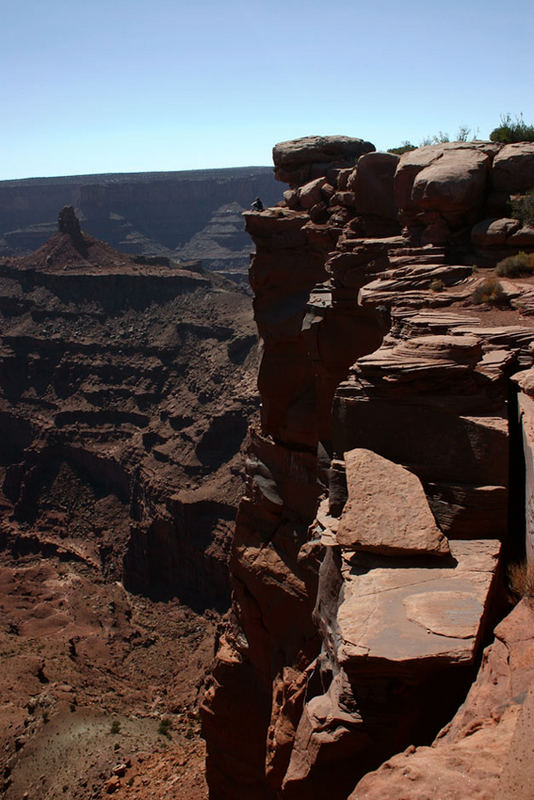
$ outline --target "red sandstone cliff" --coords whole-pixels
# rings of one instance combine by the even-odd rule
[[[457,143],[424,147],[400,157],[374,152],[371,144],[342,137],[310,137],[274,147],[275,175],[290,184],[283,206],[246,214],[247,228],[257,248],[249,272],[262,351],[258,382],[261,399],[261,426],[251,431],[245,495],[240,503],[231,554],[232,609],[221,632],[217,657],[202,710],[208,751],[207,776],[212,800],[331,799],[390,797],[427,798],[493,797],[497,786],[502,796],[513,769],[495,763],[495,753],[506,754],[530,718],[524,699],[530,696],[534,626],[528,601],[497,629],[495,641],[464,709],[432,748],[428,747],[465,697],[506,603],[502,575],[505,561],[519,557],[532,530],[530,504],[525,527],[524,498],[532,495],[530,382],[524,378],[520,416],[512,377],[531,367],[533,359],[533,279],[502,280],[500,305],[473,305],[474,294],[503,255],[534,249],[534,229],[506,216],[509,197],[534,186],[534,146]],[[503,675],[497,690],[490,689],[492,669]],[[363,776],[408,747],[374,775]],[[474,749],[467,737],[480,729]],[[466,773],[474,790],[461,788]],[[430,772],[443,777],[438,787]]]

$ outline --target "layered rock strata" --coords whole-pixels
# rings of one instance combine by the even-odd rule
[[[247,297],[230,284],[186,264],[179,268],[139,263],[81,232],[71,207],[60,214],[60,228],[42,248],[24,259],[4,259],[0,264],[0,377],[1,497],[0,544],[16,551],[53,549],[80,557],[107,577],[123,581],[129,589],[158,597],[178,596],[199,608],[208,606],[227,607],[229,596],[227,565],[231,527],[240,490],[240,450],[257,404],[254,394],[255,338]]]
[[[273,204],[281,197],[281,189],[266,166],[244,168],[158,173],[112,174],[0,181],[0,255],[25,255],[40,246],[54,233],[57,210],[66,204],[75,206],[87,232],[127,253],[180,258],[184,261],[203,259],[207,268],[246,274],[251,242],[244,231],[240,214],[258,194],[266,205]],[[238,206],[238,213],[229,214],[227,209]]]
[[[464,698],[501,605],[501,550],[521,549],[522,529],[509,528],[509,497],[523,477],[510,453],[519,440],[511,375],[531,366],[534,331],[528,312],[529,281],[506,281],[501,308],[472,306],[473,291],[488,276],[472,270],[472,264],[495,265],[503,248],[479,237],[480,225],[498,219],[512,193],[522,190],[533,156],[527,144],[511,149],[490,143],[456,143],[422,148],[399,158],[361,143],[356,167],[336,163],[331,154],[348,146],[345,139],[308,138],[275,146],[275,175],[290,183],[284,206],[245,216],[256,247],[250,275],[262,352],[258,384],[262,401],[261,428],[252,435],[247,468],[247,488],[238,513],[231,563],[234,597],[203,708],[203,724],[208,747],[207,773],[211,798],[347,798],[364,774],[407,746],[429,744]],[[511,239],[505,239],[506,252],[518,252]]]

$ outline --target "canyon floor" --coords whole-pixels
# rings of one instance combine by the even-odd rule
[[[14,556],[4,551],[0,571],[0,593],[3,623],[0,633],[1,658],[2,738],[6,799],[25,797],[38,798],[67,797],[94,798],[104,796],[118,784],[117,796],[137,797],[206,798],[203,743],[199,738],[196,706],[205,671],[212,660],[216,613],[197,614],[177,601],[155,602],[127,593],[119,582],[105,582],[98,571],[81,562],[36,553]]]

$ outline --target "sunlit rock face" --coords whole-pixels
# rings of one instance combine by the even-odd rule
[[[308,137],[274,146],[276,178],[289,183],[282,206],[246,214],[247,227],[257,248],[249,270],[261,350],[258,384],[261,397],[261,426],[251,434],[245,489],[234,534],[231,563],[234,597],[203,707],[203,725],[208,747],[207,774],[211,798],[311,799],[381,797],[383,771],[362,777],[406,748],[416,749],[412,770],[425,771],[426,748],[459,707],[476,675],[483,649],[503,611],[502,573],[504,561],[524,549],[525,527],[519,510],[532,492],[530,471],[526,477],[512,376],[531,367],[533,358],[532,290],[528,281],[503,279],[499,305],[476,302],[477,293],[501,256],[519,251],[513,238],[522,225],[506,216],[510,192],[518,191],[516,157],[527,172],[534,163],[528,146],[512,149],[486,142],[454,143],[421,148],[401,156],[376,153],[370,143],[345,137]],[[487,763],[495,740],[481,737],[480,767],[472,763],[473,775]],[[462,759],[449,769],[449,781],[461,784],[465,772]],[[524,452],[530,461],[530,424],[524,415]],[[404,782],[403,797],[421,798],[416,781],[409,790]],[[513,727],[514,713],[503,730],[502,748]],[[479,262],[489,271],[472,271]]]

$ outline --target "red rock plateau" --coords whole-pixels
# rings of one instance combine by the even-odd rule
[[[229,282],[190,265],[162,266],[145,259],[142,264],[83,233],[71,208],[60,213],[59,229],[40,249],[25,258],[0,260],[0,656],[0,778],[5,799],[100,798],[112,793],[130,798],[205,798],[204,745],[199,736],[197,698],[213,655],[216,622],[229,603],[228,552],[237,501],[242,493],[242,444],[256,409],[256,336],[248,297]]]
[[[251,426],[244,496],[240,502],[231,551],[232,607],[220,631],[217,656],[201,708],[210,800],[491,800],[525,800],[532,797],[532,733],[534,677],[534,590],[527,574],[513,585],[525,597],[514,609],[505,572],[510,562],[534,562],[534,278],[495,277],[495,266],[504,256],[534,252],[534,227],[510,216],[509,199],[534,188],[534,145],[473,142],[432,145],[399,156],[375,152],[372,143],[345,137],[309,137],[274,146],[275,176],[289,185],[283,204],[244,216],[256,248],[250,271],[255,318],[262,346],[258,380],[262,418]]]

